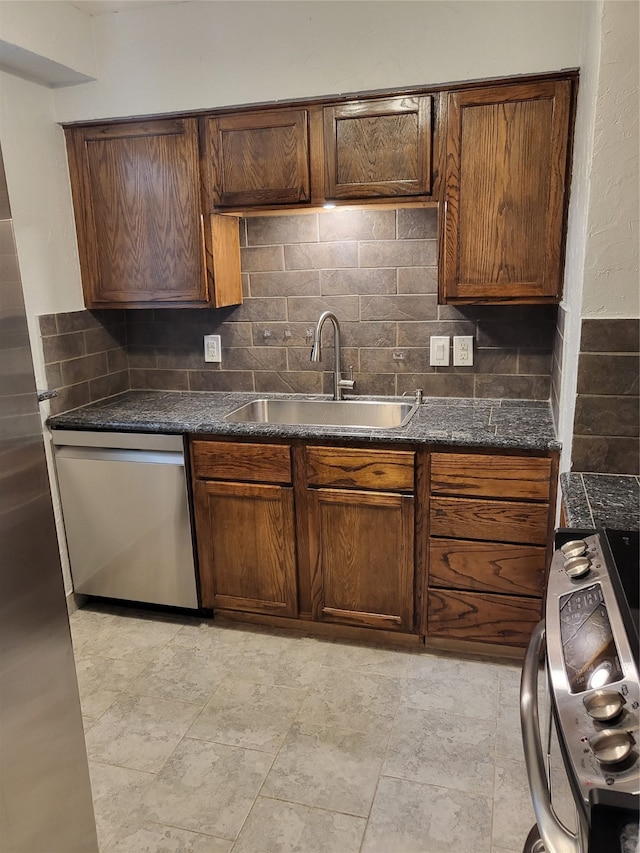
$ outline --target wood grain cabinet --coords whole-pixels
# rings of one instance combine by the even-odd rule
[[[205,215],[202,204],[197,120],[185,117],[65,128],[85,304],[89,308],[222,306],[242,303],[238,221],[226,217]]]
[[[191,457],[194,482],[195,522],[199,562],[201,601],[204,607],[292,617],[297,615],[297,583],[295,549],[294,506],[289,448],[282,445],[265,445],[197,440],[191,443]]]
[[[326,106],[323,111],[325,171],[325,195],[327,199],[354,199],[408,197],[431,194],[431,124],[432,98],[428,95],[379,99],[366,99]]]
[[[525,83],[512,83],[450,92],[447,97],[446,164],[443,185],[443,214],[441,218],[440,302],[534,302],[557,301],[561,295],[572,114],[572,79],[551,80]]]
[[[204,152],[204,167],[211,193],[212,204],[217,208],[230,208],[287,204],[292,205],[310,201],[309,126],[308,112],[304,109],[273,109],[246,113],[242,113],[203,118],[201,124]]]
[[[414,625],[414,453],[402,451],[363,450],[355,448],[312,448],[307,448],[307,467],[309,518],[309,541],[313,616],[317,620],[404,632],[412,632]]]
[[[426,636],[513,646],[525,646],[533,628],[540,618],[553,525],[554,489],[557,462],[555,458],[488,453],[433,452],[431,456],[431,481]]]

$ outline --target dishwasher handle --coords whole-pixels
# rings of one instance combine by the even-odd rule
[[[545,652],[545,628],[544,621],[540,621],[534,630],[526,652],[522,673],[520,691],[520,714],[525,762],[534,811],[539,831],[546,853],[580,853],[580,842],[578,836],[568,831],[559,821],[552,809],[550,791],[545,771],[539,721],[539,714],[537,698],[538,688],[538,672],[541,655]]]

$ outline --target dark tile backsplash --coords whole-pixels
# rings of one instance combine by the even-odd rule
[[[640,465],[640,409],[639,386],[640,348],[640,322],[635,319],[585,319],[582,324],[572,458],[574,471],[619,474],[638,474]]]
[[[344,371],[353,365],[357,394],[395,395],[421,387],[426,395],[549,399],[557,308],[553,306],[437,306],[436,210],[409,208],[397,210],[333,211],[328,213],[247,218],[241,224],[242,263],[245,300],[243,306],[221,309],[175,309],[80,312],[40,318],[49,384],[59,389],[55,410],[81,405],[112,389],[147,388],[170,390],[239,390],[303,392],[331,392],[333,357],[330,330],[326,330],[325,362],[313,365],[308,359],[313,330],[321,311],[332,309],[341,321]],[[430,335],[474,335],[474,365],[470,368],[432,368],[428,362]],[[223,364],[205,364],[203,357],[204,334],[221,334]]]

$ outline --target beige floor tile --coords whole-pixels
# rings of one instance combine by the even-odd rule
[[[304,688],[308,687],[316,681],[327,652],[328,644],[319,640],[294,633],[291,637],[267,633],[263,635],[259,634],[247,633],[235,657],[228,657],[227,664],[230,673],[236,673],[244,680],[287,687]]]
[[[82,719],[83,723],[83,729],[85,734],[98,722],[98,718],[88,717],[83,715]]]
[[[367,820],[362,818],[271,799],[259,796],[254,805],[233,849],[233,853],[297,853],[358,853]]]
[[[381,777],[369,820],[361,853],[450,853],[457,850],[466,853],[489,853],[492,803],[491,796],[484,796],[397,779]]]
[[[81,704],[83,712],[86,716],[100,717],[111,705],[132,680],[140,673],[145,666],[144,662],[133,660],[120,660],[79,653],[76,657],[76,670]]]
[[[139,818],[170,825],[231,840],[237,836],[252,806],[272,763],[273,756],[266,753],[184,738],[167,761],[148,790],[140,805]]]
[[[424,711],[406,706],[400,706],[390,739],[383,771],[384,775],[470,792],[491,792],[493,780],[493,764],[495,741],[495,720],[484,720],[450,714],[442,711]]]
[[[221,625],[217,620],[203,619],[198,621],[194,621],[181,627],[174,637],[170,641],[172,645],[178,645],[214,654],[223,652],[227,649],[239,649],[244,643],[246,635],[242,625],[228,624]]]
[[[145,791],[154,778],[154,774],[124,768],[90,762],[89,766],[98,840],[102,850],[124,821],[129,812],[136,806]]]
[[[137,822],[128,820],[112,840],[108,847],[104,849],[103,853],[230,853],[233,842],[226,840],[148,821]]]
[[[297,719],[302,722],[318,725],[350,729],[368,733],[376,733],[381,736],[387,735],[391,729],[395,715],[399,705],[403,680],[386,676],[333,669],[323,667],[310,689],[298,713]]]
[[[224,655],[213,655],[209,651],[181,646],[170,642],[154,658],[133,681],[127,685],[126,692],[138,695],[152,696],[203,705],[210,697],[224,678],[227,669]]]
[[[412,707],[428,710],[440,710],[459,715],[465,715],[482,719],[495,719],[498,702],[498,672],[494,665],[481,662],[460,660],[432,655],[423,655],[413,660],[410,666],[401,701]]]
[[[200,706],[169,700],[123,695],[112,705],[86,735],[87,750],[90,759],[105,763],[151,772],[157,772],[193,722],[200,710]]]
[[[93,655],[124,660],[134,660],[138,662],[151,661],[159,652],[182,628],[182,623],[176,620],[154,618],[154,613],[144,617],[137,610],[131,614],[113,615],[108,619],[98,622],[81,647],[81,652],[85,655]]]
[[[104,630],[109,626],[113,627],[118,624],[118,619],[110,612],[88,608],[83,608],[70,615],[69,621],[74,653],[78,654],[89,640],[93,640],[98,633]]]
[[[509,849],[521,850],[528,834],[535,821],[524,762],[498,757],[496,761],[495,776],[492,844]]]
[[[324,667],[354,671],[364,674],[380,675],[401,678],[405,677],[410,665],[416,656],[416,652],[410,652],[397,649],[375,647],[340,641],[335,641],[329,645],[324,663]]]
[[[228,678],[215,692],[187,733],[189,737],[273,753],[279,749],[305,695],[304,690],[239,680],[235,678]]]
[[[307,723],[294,723],[291,728],[267,778],[262,793],[266,796],[344,813],[363,816],[367,816],[374,795],[383,755],[378,736],[359,732],[311,725]]]
[[[491,846],[491,853],[522,853],[522,847],[518,850],[511,850],[506,848]]]

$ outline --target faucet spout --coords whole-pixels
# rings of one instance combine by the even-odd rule
[[[343,389],[353,390],[355,383],[353,380],[346,380],[342,379],[341,370],[341,345],[339,321],[334,313],[330,311],[325,311],[320,316],[316,326],[310,357],[310,362],[322,362],[322,357],[321,336],[323,327],[326,320],[331,320],[334,332],[334,350],[335,354],[334,377],[334,400],[341,400],[343,397]]]

